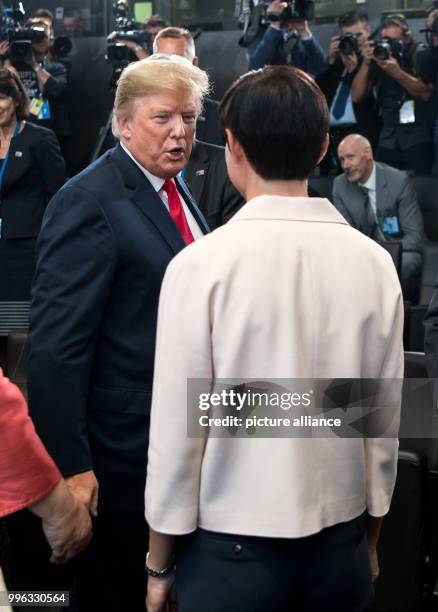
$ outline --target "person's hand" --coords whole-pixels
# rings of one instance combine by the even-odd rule
[[[158,578],[148,577],[147,589],[146,606],[147,612],[177,612],[176,592],[175,581],[175,572],[172,572],[170,575],[163,578]]]
[[[433,9],[429,14],[426,20],[426,28],[431,31],[433,32],[434,30],[433,25],[434,27],[434,23],[438,16],[438,9]],[[433,46],[438,46],[438,37],[437,33],[432,35],[432,40]]]
[[[351,55],[346,55],[341,53],[340,55],[343,63],[348,73],[349,73],[353,72],[356,68],[358,64],[358,59],[357,55],[354,51]]]
[[[84,504],[92,516],[97,517],[98,495],[99,485],[93,471],[89,471],[72,476],[65,479],[67,485],[76,499]]]
[[[307,20],[295,20],[295,19],[291,21],[293,28],[294,28],[300,36],[305,38],[311,36],[311,31],[309,27],[309,24]]]
[[[389,76],[395,79],[399,77],[402,71],[398,62],[394,57],[390,57],[389,59],[385,60],[377,60],[378,66]]]
[[[91,519],[87,508],[72,495],[69,493],[71,500],[68,511],[59,513],[55,513],[42,521],[42,528],[52,551],[50,562],[56,564],[61,564],[68,561],[86,548],[90,543],[92,536],[92,530]]]
[[[9,51],[9,42],[7,41],[1,41],[0,44],[0,56],[4,56],[3,57],[7,55]]]
[[[366,41],[363,47],[363,53],[364,63],[368,65],[370,65],[371,61],[374,60],[374,42],[372,41]]]
[[[329,49],[328,58],[329,64],[333,64],[336,60],[339,55],[339,48],[340,36],[335,36],[331,38],[331,40]]]
[[[433,9],[429,14],[426,20],[426,27],[428,30],[432,30],[433,29],[433,25],[435,20],[438,16],[438,9]]]
[[[279,16],[287,6],[287,2],[286,2],[279,0],[275,0],[269,4],[267,8],[267,13],[270,13],[275,14]]]
[[[61,479],[53,489],[43,497],[29,506],[29,510],[41,518],[43,531],[52,550],[50,561],[56,564],[63,563],[68,561],[88,546],[92,536],[90,515],[85,505],[74,497],[67,486],[65,481]]]
[[[139,60],[147,58],[149,55],[143,48],[142,46],[132,41],[122,39],[119,42],[125,45],[131,50],[133,51],[136,56]]]
[[[378,559],[377,551],[375,546],[369,546],[368,550],[370,563],[371,567],[372,577],[373,582],[375,582],[379,576],[380,575],[380,571]]]

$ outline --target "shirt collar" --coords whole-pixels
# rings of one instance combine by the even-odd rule
[[[164,184],[165,180],[152,174],[139,163],[134,157],[126,146],[121,142],[120,143],[121,147],[140,169],[152,185],[154,189],[157,193],[161,190]]]
[[[364,183],[357,183],[361,186],[369,191],[375,191],[376,189],[376,166],[374,162],[373,165],[373,169],[371,174],[367,181]]]

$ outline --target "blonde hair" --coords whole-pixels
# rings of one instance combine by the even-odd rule
[[[187,44],[186,48],[186,52],[183,56],[190,61],[193,62],[196,55],[195,45],[193,37],[189,30],[184,28],[176,27],[167,27],[159,32],[155,38],[153,44],[153,51],[155,55],[157,52],[157,44],[160,39],[174,39],[176,40],[185,39]]]
[[[133,104],[140,99],[159,92],[168,91],[177,93],[182,96],[193,95],[198,99],[197,110],[199,115],[202,110],[202,100],[209,90],[209,80],[206,72],[195,66],[183,57],[157,54],[137,62],[131,63],[123,72],[118,82],[113,111],[112,130],[115,137],[119,139],[119,132],[117,124],[117,119],[132,112]]]

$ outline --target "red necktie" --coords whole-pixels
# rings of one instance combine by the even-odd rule
[[[164,183],[162,189],[167,193],[170,214],[173,220],[180,231],[184,241],[187,245],[195,241],[187,221],[181,201],[174,183],[171,179],[167,179]]]

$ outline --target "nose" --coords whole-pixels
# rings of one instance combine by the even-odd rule
[[[176,138],[181,138],[185,137],[186,133],[186,125],[184,121],[183,116],[179,114],[175,114],[172,124],[172,135]]]

